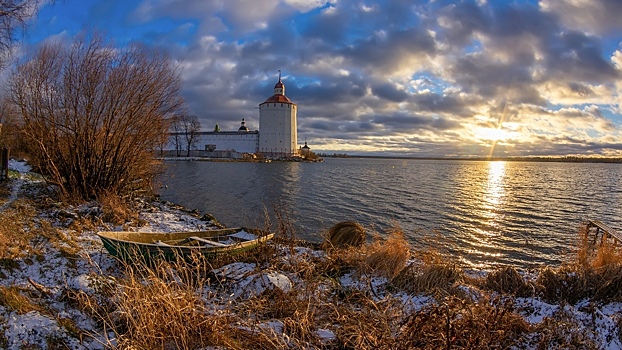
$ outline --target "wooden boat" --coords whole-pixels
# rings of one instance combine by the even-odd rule
[[[106,249],[112,256],[128,261],[142,258],[145,262],[150,263],[157,257],[168,261],[173,261],[180,258],[187,259],[198,253],[208,258],[217,254],[234,254],[249,250],[273,238],[274,234],[255,229],[243,228],[231,228],[203,231],[160,233],[155,233],[120,231],[116,232],[112,231],[99,232],[97,233]]]

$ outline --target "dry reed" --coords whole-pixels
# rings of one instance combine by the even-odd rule
[[[324,246],[326,249],[335,248],[341,248],[361,246],[366,241],[366,232],[363,226],[353,221],[345,221],[336,224],[329,229],[324,236]]]
[[[43,311],[43,307],[42,307],[37,303],[32,300],[29,296],[25,295],[27,291],[22,289],[15,286],[6,287],[0,286],[0,306],[2,306],[8,310],[16,312],[18,314],[23,314],[27,313],[31,311]]]
[[[532,296],[534,293],[534,286],[527,283],[522,275],[517,270],[512,267],[505,267],[488,274],[484,280],[483,287],[490,290],[506,294],[510,294],[519,297],[523,297]]]
[[[415,312],[407,318],[400,330],[396,344],[396,349],[477,349],[506,348],[513,344],[521,343],[521,337],[529,332],[530,328],[520,315],[514,312],[513,306],[498,299],[491,301],[485,300],[475,303],[470,302],[453,297],[448,297],[442,302],[428,306],[419,312]]]
[[[563,302],[573,304],[583,299],[589,298],[596,302],[622,302],[622,252],[619,246],[607,241],[597,244],[589,234],[587,226],[583,224],[578,233],[579,238],[577,250],[573,260],[568,261],[556,269],[542,269],[536,281],[540,297],[550,302]]]
[[[425,265],[421,267],[412,264],[403,269],[392,281],[392,285],[411,294],[424,294],[442,296],[461,294],[457,288],[458,284],[464,280],[464,272],[454,264],[439,264]]]
[[[366,250],[366,264],[371,269],[373,274],[381,275],[390,279],[394,278],[406,265],[410,256],[410,246],[406,239],[402,230],[395,226],[390,232],[386,240],[375,240]]]

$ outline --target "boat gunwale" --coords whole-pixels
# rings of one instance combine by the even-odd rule
[[[258,229],[251,229],[243,227],[237,228],[220,229],[214,230],[192,231],[158,232],[119,231],[101,231],[96,233],[102,240],[106,240],[111,244],[123,244],[128,245],[143,246],[148,249],[166,250],[179,249],[197,250],[201,252],[225,252],[229,250],[234,250],[248,246],[265,242],[273,238],[275,234],[271,233],[263,235],[257,235],[257,238],[250,240],[244,240],[222,247],[195,246],[177,245],[160,245],[155,243],[139,242],[118,238],[113,236],[128,234],[136,234],[153,235],[155,239],[167,235],[180,235],[184,238],[195,236],[201,237],[200,233],[211,232],[215,234],[207,236],[201,238],[223,236],[243,231],[253,234],[260,233],[266,233]]]

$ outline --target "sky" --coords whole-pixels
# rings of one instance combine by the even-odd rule
[[[218,122],[222,130],[237,130],[243,117],[252,130],[259,129],[258,105],[271,96],[281,69],[287,96],[298,105],[298,139],[301,144],[306,141],[314,152],[425,157],[539,156],[622,156],[622,0],[467,0],[463,1],[257,0],[62,0],[43,6],[32,21],[23,44],[27,51],[48,40],[69,40],[83,29],[99,30],[120,47],[136,42],[167,49],[178,64],[183,82],[182,91],[190,113],[196,115],[207,132]]]

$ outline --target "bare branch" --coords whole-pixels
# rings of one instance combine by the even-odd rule
[[[22,116],[24,134],[30,142],[30,152],[40,168],[69,197],[87,199],[94,198],[107,190],[122,194],[134,191],[138,185],[148,187],[156,169],[153,159],[153,152],[166,141],[171,115],[182,113],[183,101],[179,95],[180,79],[172,60],[162,51],[136,46],[120,50],[108,46],[100,36],[83,34],[77,37],[69,48],[59,43],[43,45],[30,59],[18,67],[10,82],[10,94],[12,102],[19,107]]]

